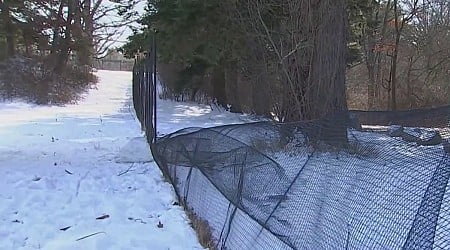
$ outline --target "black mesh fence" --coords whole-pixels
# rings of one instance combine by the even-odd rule
[[[156,135],[156,91],[155,78],[153,73],[155,68],[154,59],[150,54],[146,54],[142,60],[136,60],[133,67],[132,88],[133,104],[138,120],[140,121],[142,130],[146,132],[148,142],[150,143],[154,142]]]
[[[450,106],[439,108],[398,112],[374,112],[352,111],[315,121],[284,124],[269,122],[262,122],[206,128],[187,128],[157,139],[151,146],[154,157],[164,174],[173,184],[181,202],[198,217],[207,221],[217,248],[222,249],[450,249],[450,119]],[[136,112],[145,129],[149,131],[147,135],[153,137],[153,91],[148,89],[153,85],[150,71],[145,72],[146,66],[136,66],[133,79],[134,101]]]

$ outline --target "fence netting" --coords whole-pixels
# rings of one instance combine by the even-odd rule
[[[352,111],[313,121],[281,124],[269,121],[207,128],[186,128],[157,139],[151,146],[154,157],[165,176],[171,181],[181,202],[198,217],[207,222],[217,248],[222,249],[450,249],[450,125],[450,106],[430,109],[392,112],[374,112]],[[151,80],[151,69],[135,65],[133,84],[135,109],[144,129],[150,131],[147,136],[154,136],[152,119]]]

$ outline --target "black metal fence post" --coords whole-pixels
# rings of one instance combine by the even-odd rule
[[[153,41],[153,127],[154,131],[153,132],[154,135],[153,142],[156,142],[157,136],[157,57],[156,38],[156,30],[154,30]]]
[[[146,116],[146,133],[150,135],[152,140],[150,141],[153,141],[153,136],[154,138],[153,132],[152,119],[153,115],[152,98],[152,81],[151,83],[152,77],[151,78],[152,72],[152,61],[151,57],[150,52],[148,52],[146,58],[146,67],[145,71],[146,73],[145,90],[145,94],[146,98],[145,102],[146,112],[145,110]]]

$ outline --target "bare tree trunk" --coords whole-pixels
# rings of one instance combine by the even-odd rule
[[[407,90],[407,98],[408,108],[412,109],[414,105],[413,100],[412,80],[411,78],[412,68],[414,63],[413,56],[410,56],[408,59],[408,64],[406,80]]]
[[[51,51],[50,53],[52,61],[53,59],[53,64],[56,64],[56,59],[60,44],[61,44],[61,39],[60,30],[62,26],[63,22],[63,17],[62,19],[64,4],[63,0],[59,5],[58,11],[56,15],[56,22],[55,22],[53,27],[52,28],[53,35],[53,39],[51,43]]]
[[[7,48],[6,53],[6,57],[12,57],[15,55],[16,51],[15,31],[14,28],[11,17],[10,8],[9,10],[10,6],[7,3],[7,1],[0,1],[0,6],[1,16],[0,20],[2,20],[4,26],[6,39]]]
[[[238,86],[237,81],[238,81],[236,63],[232,62],[227,62],[228,63],[225,63],[224,71],[226,91],[227,98],[226,96],[227,101],[230,101],[231,107],[231,111],[234,112],[242,112],[242,107],[240,99],[237,93]]]
[[[375,88],[376,82],[375,71],[376,73],[375,66],[375,54],[372,49],[368,49],[370,50],[366,53],[366,61],[368,72],[369,83],[368,84],[368,97],[367,101],[368,105],[368,110],[373,110],[375,105]],[[371,34],[368,38],[369,42],[368,44],[369,48],[374,48],[375,46],[375,37]]]
[[[391,70],[390,87],[391,92],[390,101],[390,107],[393,111],[397,110],[397,75],[398,57],[401,35],[407,21],[411,19],[416,13],[418,4],[418,0],[414,0],[412,4],[412,8],[408,16],[403,16],[401,20],[399,16],[400,12],[398,8],[398,0],[393,1],[394,7],[394,11],[395,33],[395,38],[394,49],[392,59],[392,66]]]
[[[369,12],[367,16],[368,22],[368,27],[366,33],[366,37],[364,45],[365,56],[366,66],[368,70],[368,97],[367,102],[369,111],[374,109],[375,101],[376,69],[376,50],[375,52],[376,44],[376,36],[378,25],[379,19],[378,21],[379,6],[377,2],[375,7],[375,2],[370,1]],[[374,14],[376,8],[376,12],[374,16]]]
[[[314,55],[311,67],[309,83],[310,88],[308,95],[309,103],[312,104],[307,112],[314,118],[321,117],[325,115],[333,116],[343,114],[342,111],[347,110],[347,105],[345,89],[346,56],[347,48],[347,24],[344,0],[330,0],[326,1],[322,0],[318,7],[319,22],[315,36],[314,49]],[[324,131],[319,131],[318,138],[333,144],[341,144],[347,142],[347,122],[346,117],[337,116],[336,119],[330,120],[331,124],[325,124]]]
[[[217,66],[213,68],[213,69],[211,81],[212,87],[212,96],[213,96],[217,99],[217,103],[225,108],[228,103],[226,93],[225,74],[222,66]]]
[[[314,55],[312,62],[310,76],[309,85],[312,86],[309,91],[309,95],[310,103],[314,103],[309,112],[314,117],[320,117],[326,114],[333,114],[347,109],[345,87],[346,56],[347,46],[346,42],[347,34],[347,24],[344,0],[331,0],[325,1],[321,0],[318,9],[318,16],[319,22],[316,27]],[[329,94],[331,89],[334,94]]]
[[[394,53],[392,59],[391,77],[390,82],[390,110],[395,111],[397,110],[397,96],[396,92],[397,88],[397,72],[398,50],[396,49],[395,48]],[[397,36],[396,40],[396,44],[398,44],[401,36]]]
[[[33,45],[32,36],[32,30],[27,28],[24,28],[23,33],[22,31],[22,36],[25,48],[25,52],[28,57],[31,57],[32,55],[32,43]]]
[[[79,65],[87,65],[91,66],[92,65],[94,46],[93,38],[94,36],[94,12],[98,7],[102,1],[96,1],[94,4],[94,10],[92,6],[91,0],[87,1],[84,1],[84,5],[80,7],[81,9],[83,19],[83,23],[81,36],[82,42],[82,49],[78,52],[80,53],[79,58]]]
[[[288,0],[284,1],[266,0],[256,0],[254,1],[243,1],[236,8],[240,20],[245,20],[242,24],[255,36],[248,37],[254,41],[248,44],[257,43],[251,48],[258,48],[258,53],[267,59],[266,65],[273,77],[273,81],[268,81],[267,86],[260,86],[270,91],[274,90],[280,93],[270,93],[275,99],[270,108],[275,109],[279,120],[286,122],[319,119],[326,116],[345,113],[347,109],[345,89],[345,79],[347,44],[347,27],[346,0]],[[345,118],[336,120],[332,124],[328,124],[331,129],[318,133],[320,139],[337,142],[347,141],[347,134]],[[261,74],[261,70],[250,69],[251,77],[256,80]]]
[[[380,100],[380,89],[383,84],[383,71],[382,62],[386,55],[385,47],[385,43],[387,31],[387,27],[389,16],[392,7],[391,0],[388,0],[383,4],[379,1],[369,1],[369,11],[366,15],[368,28],[365,32],[364,48],[366,65],[368,72],[368,103],[368,110],[374,110]],[[384,7],[382,19],[379,16],[383,5]]]
[[[278,92],[275,88],[275,86],[279,85],[276,78],[269,73],[269,67],[266,65],[268,60],[264,57],[263,62],[261,62],[256,66],[260,75],[255,79],[248,79],[251,83],[251,99],[252,97],[251,104],[252,109],[256,114],[260,114],[266,116],[270,116],[274,105],[274,100],[278,99],[276,96]],[[244,77],[241,73],[240,75],[242,80],[247,80],[248,77]],[[277,112],[273,112],[274,114],[279,115]]]
[[[89,61],[90,60],[86,59],[88,56],[86,52],[87,48],[85,36],[83,31],[82,16],[82,3],[78,0],[72,0],[73,2],[73,19],[72,34],[74,38],[74,44],[73,49],[76,54],[76,61],[80,67],[87,64],[85,63]],[[89,2],[91,1],[87,1],[85,2]]]
[[[283,66],[286,73],[284,78],[286,82],[291,82],[294,84],[285,90],[289,98],[286,103],[293,111],[286,117],[286,121],[317,119],[327,115],[331,115],[347,109],[345,94],[345,64],[347,29],[345,6],[345,1],[332,1],[327,1],[294,1],[290,2],[289,10],[291,10],[289,22],[294,24],[290,33],[295,35],[291,38],[294,42],[286,53],[289,58]],[[306,35],[310,41],[302,43]]]
[[[398,1],[394,0],[393,5],[394,3],[394,11],[395,19],[394,17],[395,25],[395,41],[393,54],[392,59],[391,77],[390,82],[390,87],[391,93],[390,100],[391,98],[390,105],[390,109],[393,111],[397,110],[396,87],[397,89],[397,70],[398,52],[399,48],[398,48],[400,41],[400,32],[401,32],[399,16],[398,9]]]
[[[67,0],[67,18],[65,24],[64,40],[63,38],[60,45],[60,50],[57,59],[57,63],[55,66],[55,71],[57,72],[61,72],[65,69],[68,62],[69,57],[72,45],[72,34],[73,28],[72,23],[74,16],[74,2],[71,0]]]
[[[392,88],[392,81],[393,77],[392,74],[393,74],[392,70],[393,66],[393,61],[391,56],[391,59],[389,73],[389,78],[388,76],[386,87],[385,87],[387,91],[387,102],[386,109],[388,110],[393,108],[391,106],[392,102],[391,100],[392,96],[391,92]]]

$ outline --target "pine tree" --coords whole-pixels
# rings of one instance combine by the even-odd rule
[[[258,113],[268,114],[274,111],[282,121],[291,121],[316,119],[326,115],[331,115],[346,110],[345,87],[345,71],[348,57],[347,42],[348,25],[345,1],[315,1],[291,0],[282,2],[269,0],[247,1],[201,1],[187,0],[183,1],[167,0],[165,1],[151,1],[147,15],[141,22],[146,26],[142,34],[137,33],[130,38],[130,43],[123,48],[130,53],[147,48],[141,43],[150,38],[153,29],[158,29],[159,53],[161,61],[181,64],[182,68],[178,73],[177,90],[194,90],[199,87],[194,80],[198,76],[210,76],[213,81],[211,95],[217,98],[221,104],[230,104],[239,112],[245,103],[255,111],[262,105],[267,105],[267,109]],[[246,87],[253,101],[245,100],[245,96],[241,94],[244,83],[241,78],[253,83]],[[256,93],[265,92],[264,98]]]

